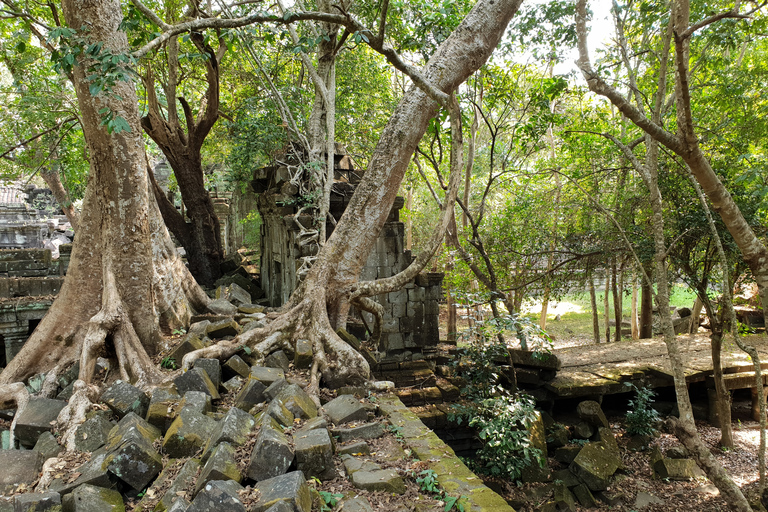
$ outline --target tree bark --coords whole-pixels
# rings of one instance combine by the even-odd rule
[[[205,107],[196,120],[190,107],[184,98],[179,98],[186,120],[186,134],[176,113],[174,96],[169,97],[169,114],[167,119],[162,116],[154,87],[154,80],[150,69],[146,81],[148,112],[141,120],[141,126],[162,151],[174,171],[189,222],[173,207],[160,209],[168,227],[185,249],[190,270],[200,284],[211,287],[221,275],[220,265],[223,258],[220,225],[209,192],[205,187],[201,153],[202,144],[219,116],[219,73],[217,55],[212,49],[193,37],[200,50],[208,54],[206,61],[206,76],[207,84]],[[179,65],[174,52],[169,51],[169,68],[173,70]],[[171,92],[175,93],[175,79],[170,79]]]
[[[133,84],[119,81],[109,94],[90,95],[86,69],[89,63],[80,59],[74,69],[74,83],[90,157],[90,174],[79,227],[66,280],[57,298],[21,351],[0,375],[0,386],[19,381],[37,372],[62,370],[69,363],[80,360],[80,379],[89,384],[98,350],[112,346],[120,377],[143,387],[158,382],[162,376],[149,358],[157,352],[161,330],[185,326],[194,310],[203,311],[208,301],[178,258],[154,202],[150,198],[147,177],[147,159],[139,125],[138,101]],[[63,0],[62,6],[67,23],[72,27],[89,26],[84,36],[116,54],[125,54],[128,48],[126,34],[117,29],[123,17],[118,1]],[[131,130],[110,134],[102,124],[100,110],[104,108],[125,119]]]
[[[643,279],[641,281],[641,297],[640,320],[640,330],[639,335],[640,339],[649,339],[653,337],[653,293],[652,284]],[[652,265],[645,263],[644,266],[646,273],[653,278],[653,272]]]
[[[600,333],[599,318],[594,280],[591,268],[587,272],[587,279],[589,287],[591,311],[592,315],[593,331],[593,337],[596,344],[600,342]]]

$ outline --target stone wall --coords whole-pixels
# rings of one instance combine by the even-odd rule
[[[311,230],[312,218],[300,211],[301,198],[288,166],[276,165],[255,171],[252,186],[259,195],[257,203],[262,220],[261,255],[261,286],[272,306],[279,306],[286,302],[299,282],[299,273],[305,258],[312,258],[317,252],[316,245],[303,243],[301,226]],[[385,309],[379,350],[387,355],[409,352],[413,354],[434,351],[439,340],[438,319],[443,274],[427,273],[420,276],[401,290],[374,297]],[[404,249],[404,225],[399,219],[399,212],[405,201],[398,197],[361,273],[360,280],[372,280],[389,277],[405,269],[413,259],[411,253]],[[353,162],[346,156],[336,155],[337,168],[331,196],[330,213],[338,221],[346,208],[362,173],[353,169]],[[374,317],[369,313],[359,312],[351,309],[349,331],[360,338],[373,331]],[[329,236],[334,227],[330,222],[326,226]]]

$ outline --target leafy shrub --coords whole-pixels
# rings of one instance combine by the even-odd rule
[[[522,394],[504,394],[488,398],[476,403],[454,406],[454,413],[448,418],[460,424],[466,420],[468,425],[478,429],[478,437],[485,443],[477,455],[476,469],[487,474],[518,480],[525,469],[536,463],[543,465],[544,459],[541,450],[532,446],[530,434],[527,428],[537,420],[534,401],[530,396]]]
[[[657,425],[660,419],[659,414],[651,405],[654,401],[656,394],[653,390],[647,387],[639,388],[631,383],[625,383],[625,385],[634,389],[636,395],[635,399],[628,402],[629,408],[625,420],[627,433],[631,435],[643,435],[650,436],[655,434],[657,430]]]

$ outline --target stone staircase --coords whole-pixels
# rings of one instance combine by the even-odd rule
[[[62,284],[71,252],[71,245],[63,245],[59,248],[60,254],[59,260],[52,260],[50,249],[0,249],[0,368],[5,366],[19,351],[31,333],[49,309]]]

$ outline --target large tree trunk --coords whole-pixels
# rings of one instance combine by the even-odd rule
[[[309,339],[314,347],[313,380],[310,392],[317,392],[316,374],[321,374],[326,384],[332,386],[362,381],[369,377],[369,366],[360,354],[340,339],[333,331],[345,324],[350,295],[355,292],[359,274],[392,207],[404,174],[419,141],[425,132],[429,121],[437,112],[438,104],[422,90],[413,86],[401,101],[383,131],[363,178],[337,226],[321,250],[315,263],[302,284],[283,307],[283,312],[266,329],[255,329],[230,341],[189,354],[184,359],[183,366],[188,368],[197,357],[225,357],[247,344],[257,358],[266,355],[274,348],[301,338]],[[449,94],[484,63],[498,44],[507,25],[519,6],[520,0],[480,0],[457,28],[441,45],[422,71],[422,76],[439,90]]]
[[[40,371],[59,371],[72,362],[80,360],[80,379],[89,383],[97,353],[106,345],[113,347],[121,378],[144,386],[158,381],[161,376],[149,357],[157,352],[161,331],[186,324],[193,309],[204,310],[207,299],[178,259],[149,192],[147,177],[147,159],[139,125],[138,102],[133,84],[118,81],[109,95],[91,96],[84,62],[79,61],[74,70],[74,82],[90,157],[90,175],[78,231],[66,280],[51,308],[22,349],[0,376],[0,384],[14,383]],[[63,0],[63,11],[69,27],[90,27],[83,36],[104,44],[104,48],[116,54],[124,54],[128,47],[125,33],[118,30],[122,15],[119,2],[112,0],[99,1]],[[110,134],[101,124],[100,110],[105,108],[127,121],[131,130]]]
[[[189,221],[184,218],[166,198],[157,197],[166,225],[185,249],[190,270],[200,284],[212,287],[221,274],[220,267],[223,256],[222,242],[220,236],[220,224],[208,191],[205,187],[201,153],[203,142],[218,118],[219,94],[219,71],[216,53],[209,46],[203,46],[202,42],[195,41],[201,51],[209,54],[206,61],[208,87],[206,93],[205,109],[197,120],[185,99],[179,98],[186,120],[187,133],[183,130],[175,109],[175,98],[169,98],[168,119],[163,118],[154,87],[153,71],[149,70],[146,80],[148,112],[141,120],[141,126],[163,152],[174,172]],[[169,67],[173,72],[169,92],[176,94],[175,70],[178,65],[175,48],[176,39],[169,41]]]

